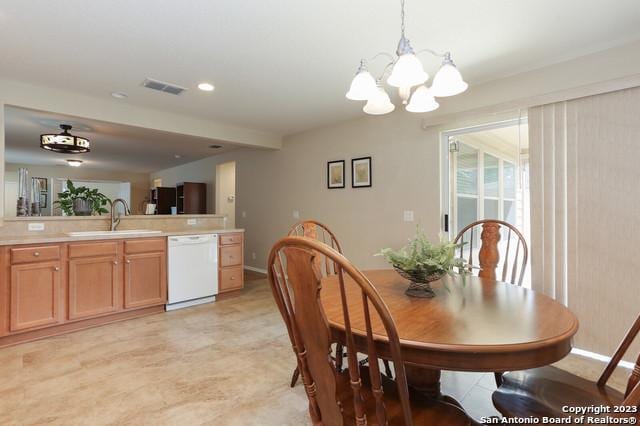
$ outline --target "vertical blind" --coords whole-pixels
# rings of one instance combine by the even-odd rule
[[[580,329],[573,344],[578,348],[610,356],[640,310],[640,88],[635,88],[531,108],[528,113],[529,123],[530,153],[532,285],[534,289],[545,293],[565,304],[579,317]],[[637,343],[629,352],[628,358],[634,359],[640,347]]]

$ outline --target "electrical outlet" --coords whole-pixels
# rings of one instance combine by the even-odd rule
[[[414,220],[414,212],[412,211],[404,211],[403,216],[404,223],[405,222],[413,222]]]
[[[254,252],[251,253],[252,260],[256,260],[256,253]]]
[[[293,215],[294,220],[295,219],[299,219],[300,217],[300,212],[296,210],[294,210],[292,215]]]
[[[197,219],[193,218],[191,219],[187,219],[187,225],[196,225],[197,223]]]
[[[45,229],[45,224],[43,223],[29,223],[28,226],[28,230],[31,231],[44,231]]]
[[[248,217],[247,216],[247,212],[246,211],[242,211],[241,213],[241,217],[244,218]]]

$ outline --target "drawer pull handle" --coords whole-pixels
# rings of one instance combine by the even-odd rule
[[[39,257],[40,256],[40,252],[37,252],[37,251],[33,253],[34,258],[35,257]]]
[[[61,269],[58,267],[54,267],[54,271],[58,271]]]

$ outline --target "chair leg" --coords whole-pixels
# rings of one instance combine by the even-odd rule
[[[340,373],[342,372],[343,358],[343,347],[340,343],[336,343],[336,360],[335,358],[337,372]]]
[[[298,380],[300,373],[299,369],[300,368],[296,367],[293,373],[291,381],[290,387],[294,388]]]
[[[385,373],[388,378],[393,379],[393,375],[390,366],[389,361],[385,359],[383,362],[385,369]]]
[[[499,372],[494,372],[495,379],[496,385],[498,388],[502,385],[503,379],[503,373]]]

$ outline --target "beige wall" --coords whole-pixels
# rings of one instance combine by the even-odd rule
[[[125,171],[121,171],[97,169],[79,167],[77,168],[65,166],[43,166],[5,163],[5,180],[10,181],[17,182],[17,170],[21,167],[28,169],[30,177],[67,178],[78,179],[118,181],[131,182],[131,203],[130,207],[133,214],[143,214],[142,208],[142,204],[145,198],[149,196],[149,174],[143,173],[132,173]]]

